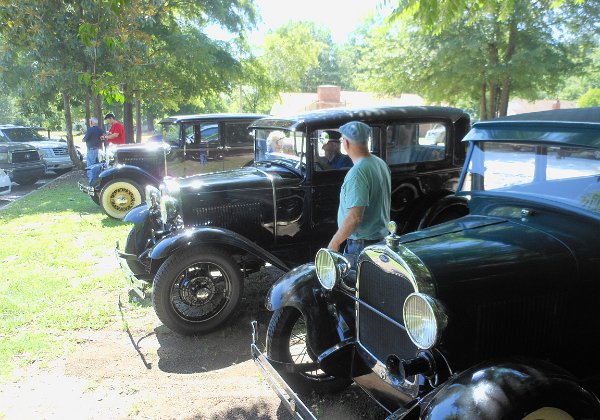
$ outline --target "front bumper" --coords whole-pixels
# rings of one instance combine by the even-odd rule
[[[127,283],[130,289],[136,293],[141,299],[145,299],[148,295],[147,291],[152,287],[152,279],[149,273],[147,278],[138,276],[137,276],[132,272],[127,263],[127,260],[136,260],[139,258],[134,254],[128,254],[120,250],[119,242],[117,240],[115,248],[115,254],[118,262],[127,280]]]
[[[78,182],[78,186],[81,192],[85,193],[88,195],[92,196],[92,197],[96,195],[96,192],[94,187],[86,185],[80,181]]]
[[[253,320],[251,324],[253,329],[251,348],[251,352],[254,362],[260,370],[262,375],[269,383],[271,387],[276,393],[288,411],[292,414],[293,418],[311,420],[316,420],[316,418],[299,397],[289,386],[272,365],[269,360],[258,348],[256,344],[257,338],[257,322]]]
[[[70,158],[44,158],[44,159],[46,163],[47,170],[54,170],[69,169],[74,168],[74,164],[73,163]]]

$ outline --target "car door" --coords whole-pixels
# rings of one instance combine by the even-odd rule
[[[220,124],[221,144],[221,153],[223,170],[238,168],[252,161],[254,157],[254,139],[247,127],[251,121],[247,120],[233,120],[231,121],[225,121]]]

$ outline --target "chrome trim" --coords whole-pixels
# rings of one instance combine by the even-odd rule
[[[385,382],[396,389],[406,393],[414,398],[418,395],[419,386],[417,378],[413,382],[406,380],[399,382],[388,376],[385,361],[380,361],[363,346],[360,337],[360,326],[359,305],[363,305],[383,318],[398,326],[406,332],[406,327],[364,302],[360,298],[361,264],[365,261],[371,262],[384,272],[393,274],[406,279],[411,283],[414,291],[434,296],[435,289],[429,272],[420,259],[407,248],[401,244],[396,245],[393,249],[386,245],[378,244],[365,248],[361,254],[358,265],[357,286],[355,309],[357,349],[373,367],[373,371]],[[400,301],[399,306],[404,304]]]
[[[252,333],[251,354],[255,364],[260,370],[262,375],[269,383],[271,387],[278,396],[285,407],[295,419],[317,420],[316,418],[304,403],[279,374],[275,368],[270,363],[268,359],[258,348],[256,344],[257,338],[257,322],[252,320],[251,324],[253,332]]]
[[[415,296],[423,300],[431,309],[436,325],[436,334],[433,343],[427,347],[422,347],[414,338],[409,329],[405,327],[408,335],[412,342],[419,348],[426,350],[428,350],[436,346],[439,342],[448,323],[448,317],[441,303],[431,296],[427,294],[415,292],[417,293],[411,293],[403,303],[403,317],[406,321],[406,303],[411,296]]]
[[[278,221],[277,212],[276,189],[274,176],[267,172],[259,168],[255,168],[258,172],[266,176],[271,183],[272,188],[273,208],[273,232],[275,243],[277,242]]]
[[[357,342],[356,350],[361,356],[370,365],[372,370],[380,379],[401,392],[413,398],[417,397],[419,390],[419,382],[416,376],[412,382],[405,378],[402,382],[395,380],[395,378],[388,375],[388,371],[384,363],[380,361],[367,350],[363,347],[361,343]]]

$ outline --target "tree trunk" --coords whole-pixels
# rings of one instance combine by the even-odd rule
[[[141,143],[142,141],[142,123],[141,114],[140,103],[139,99],[135,99],[136,120],[136,125],[135,123],[136,131],[136,143]]]
[[[66,92],[62,92],[63,101],[64,115],[66,130],[67,140],[67,144],[69,152],[70,157],[75,166],[76,167],[81,169],[82,165],[78,157],[74,144],[73,138],[72,121],[72,117],[70,105],[70,95]]]
[[[510,68],[511,61],[516,49],[517,28],[515,19],[511,18],[509,25],[509,30],[507,47],[503,59],[504,68]],[[507,114],[510,92],[511,76],[510,78],[510,73],[503,76],[501,82],[501,90],[499,102],[499,116],[506,116]]]
[[[150,133],[154,133],[155,128],[154,125],[154,114],[152,110],[150,109],[149,108],[146,112],[147,122],[147,128]]]
[[[479,106],[480,114],[480,120],[484,121],[488,119],[487,113],[486,92],[486,83],[485,81],[481,83],[480,102]]]
[[[101,95],[96,95],[95,94],[93,103],[94,109],[94,115],[98,120],[98,126],[104,130],[105,129],[103,116],[102,113],[102,102]]]
[[[508,107],[510,87],[510,76],[505,76],[502,81],[502,88],[499,103],[499,116],[506,116]]]
[[[125,99],[123,106],[123,123],[125,131],[125,143],[134,143],[133,117],[133,108],[132,99],[127,87],[127,83],[123,83],[123,91]]]
[[[91,98],[92,92],[91,94],[91,89],[88,88],[88,91],[86,92],[85,99],[85,127],[87,128],[89,127],[89,123],[91,116]]]

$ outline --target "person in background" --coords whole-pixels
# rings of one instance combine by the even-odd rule
[[[356,258],[365,246],[381,241],[385,235],[390,216],[391,202],[391,177],[389,168],[383,160],[368,151],[368,141],[371,135],[371,129],[368,125],[358,121],[352,121],[340,127],[342,144],[354,164],[346,175],[340,193],[340,201],[338,209],[338,229],[328,245],[329,250],[338,251],[345,240],[346,244],[343,254],[352,262],[352,267],[356,269]]]
[[[104,140],[106,140],[107,144],[125,144],[125,132],[124,127],[121,123],[117,121],[113,113],[108,113],[104,118],[110,126],[109,134],[104,137]]]
[[[350,168],[353,164],[351,158],[341,152],[341,141],[340,139],[341,135],[338,131],[332,130],[329,130],[322,132],[321,137],[323,141],[323,145],[322,147],[325,153],[325,157],[327,160],[327,164],[333,169]]]
[[[95,118],[89,118],[89,127],[84,135],[83,140],[86,144],[86,170],[88,181],[91,184],[94,178],[92,169],[92,166],[98,163],[98,156],[99,150],[102,146],[102,136],[104,135],[104,131],[97,126],[99,120]]]
[[[285,138],[285,134],[281,131],[272,131],[267,138],[267,142],[268,148],[267,153],[282,153],[283,146],[283,142]]]

